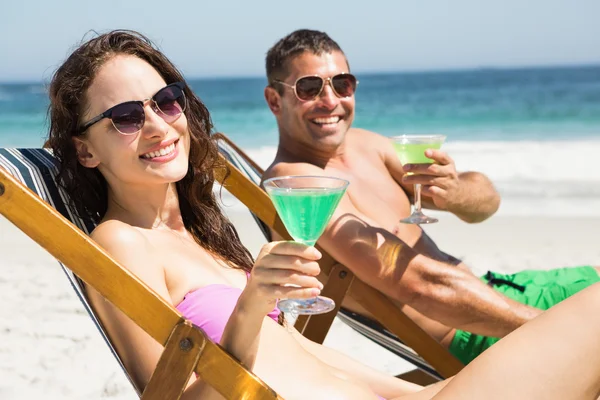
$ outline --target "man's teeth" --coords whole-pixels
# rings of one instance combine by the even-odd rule
[[[336,117],[318,118],[313,119],[314,122],[318,124],[333,124],[339,122],[340,118],[339,116],[334,116]]]
[[[172,153],[175,149],[175,143],[173,143],[156,151],[147,153],[141,156],[144,158],[149,159],[162,156],[168,155]]]

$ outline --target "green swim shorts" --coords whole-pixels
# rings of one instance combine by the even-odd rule
[[[481,278],[486,283],[494,287],[494,289],[512,299],[521,303],[544,310],[551,307],[592,284],[600,281],[600,277],[595,269],[589,266],[571,267],[549,270],[529,270],[507,275],[490,272]],[[486,349],[499,340],[500,338],[488,337],[457,330],[449,348],[450,352],[466,365]]]

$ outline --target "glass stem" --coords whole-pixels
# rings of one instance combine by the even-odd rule
[[[295,323],[299,315],[298,313],[291,311],[293,312],[290,312],[286,313],[286,321],[287,329],[289,333],[293,333]]]
[[[414,209],[415,209],[414,213],[421,213],[421,184],[415,184],[414,187]]]

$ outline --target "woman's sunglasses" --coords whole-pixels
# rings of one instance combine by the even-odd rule
[[[304,76],[297,79],[294,85],[291,85],[280,80],[274,80],[272,81],[293,89],[296,96],[300,101],[307,101],[316,99],[321,93],[326,83],[332,87],[334,93],[340,98],[351,97],[355,93],[358,82],[355,76],[349,73],[342,73],[329,78],[323,78],[317,75]]]
[[[131,135],[140,131],[145,123],[145,115],[144,106],[146,102],[151,101],[151,109],[167,123],[172,123],[178,119],[184,111],[186,107],[186,98],[183,90],[186,85],[182,82],[177,82],[168,85],[160,90],[153,97],[140,101],[129,101],[115,105],[82,125],[78,132],[79,135],[85,132],[89,127],[105,118],[109,118],[117,131],[124,135]]]

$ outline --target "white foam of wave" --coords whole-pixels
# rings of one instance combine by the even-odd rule
[[[475,142],[449,142],[443,147],[455,161],[458,170],[462,171],[471,170],[485,173],[492,181],[502,196],[502,204],[498,214],[511,215],[560,215],[565,216],[600,215],[600,167],[596,165],[600,151],[600,133],[597,140],[551,141],[538,142],[534,141],[504,142],[497,141]],[[273,159],[277,149],[273,146],[244,149],[262,168],[267,168]]]
[[[600,215],[600,169],[594,165],[600,150],[600,134],[598,140],[497,142],[461,142],[449,143],[443,147],[454,159],[459,170],[471,170],[483,172],[492,180],[502,197],[502,204],[498,214],[511,215],[552,215],[571,216]]]
[[[474,170],[483,172],[495,181],[542,182],[600,182],[600,170],[593,165],[600,151],[600,132],[597,140],[551,141],[487,142],[460,142],[448,143],[444,147],[455,161],[458,168],[462,170]]]

